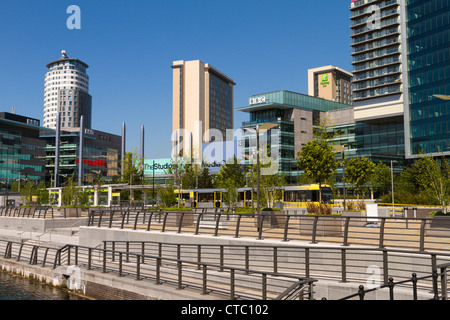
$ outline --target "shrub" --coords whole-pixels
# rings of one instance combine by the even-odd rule
[[[307,211],[309,214],[318,215],[333,215],[332,206],[328,204],[317,204],[313,202],[308,202],[306,206],[307,207]]]
[[[450,216],[450,212],[436,211],[432,212],[431,213],[430,211],[429,216]]]

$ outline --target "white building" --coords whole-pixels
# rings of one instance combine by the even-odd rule
[[[84,116],[84,128],[91,128],[92,97],[89,94],[89,77],[86,72],[88,65],[80,60],[68,57],[65,51],[62,51],[62,56],[57,60],[47,64],[48,71],[45,76],[45,89],[44,110],[43,127],[56,129],[57,113],[61,112],[61,128],[79,127],[81,114]]]

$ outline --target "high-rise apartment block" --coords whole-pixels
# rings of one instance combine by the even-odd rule
[[[416,158],[423,154],[437,156],[450,155],[450,101],[436,98],[436,95],[450,95],[450,2],[446,0],[384,0],[376,1],[360,0],[351,2],[351,14],[353,69],[353,94],[355,110],[356,137],[360,142],[357,149],[374,154],[379,154],[392,159],[398,156],[408,159]]]
[[[334,66],[326,66],[308,70],[308,95],[345,104],[352,104],[352,93],[353,95],[352,86],[352,73],[349,72]]]
[[[192,141],[205,142],[215,141],[218,135],[214,136],[214,133],[207,134],[208,130],[215,129],[223,134],[223,140],[226,140],[226,129],[233,129],[233,88],[235,84],[233,80],[221,72],[210,65],[199,60],[192,61],[174,61],[172,66],[173,72],[173,132],[181,128],[192,134],[198,133],[202,137],[194,137]],[[195,127],[200,123],[201,125],[201,130]],[[201,149],[201,145],[193,147]]]
[[[56,129],[57,121],[57,114],[61,113],[61,128],[80,127],[80,119],[83,114],[84,118],[84,128],[91,128],[92,98],[89,93],[89,77],[86,72],[88,65],[80,60],[68,57],[65,51],[62,51],[62,55],[60,59],[47,64],[48,71],[45,76],[45,90],[43,126],[49,128]]]
[[[404,6],[400,0],[382,0],[376,1],[360,0],[351,2],[351,25],[353,77],[353,96],[356,144],[359,155],[368,157],[375,161],[403,160],[405,153],[404,112],[405,80],[404,73],[407,67],[405,56],[405,31],[402,21]]]

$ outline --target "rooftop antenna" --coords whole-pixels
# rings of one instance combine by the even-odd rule
[[[16,108],[14,107],[12,107],[12,114],[16,114]]]

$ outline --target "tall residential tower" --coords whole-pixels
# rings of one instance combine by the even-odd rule
[[[89,93],[89,77],[86,72],[88,65],[80,60],[68,57],[65,51],[62,51],[62,56],[57,60],[47,64],[48,71],[45,76],[45,90],[43,126],[49,128],[55,129],[58,111],[61,115],[61,128],[80,127],[80,117],[84,115],[84,128],[91,128],[92,98]]]

